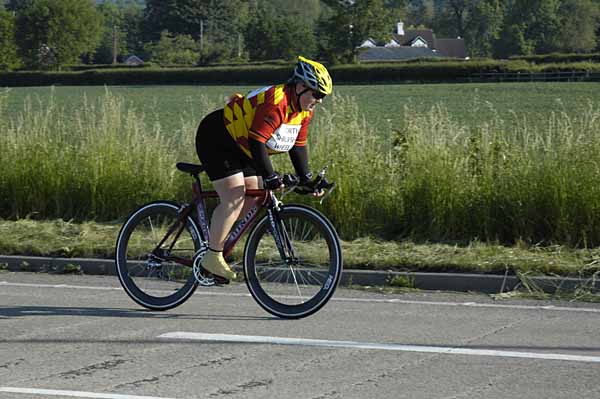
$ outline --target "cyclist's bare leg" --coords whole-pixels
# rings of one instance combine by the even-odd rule
[[[231,229],[239,217],[242,217],[248,213],[250,209],[258,203],[259,199],[255,197],[245,197],[245,189],[262,189],[262,178],[257,176],[252,176],[244,177],[242,173],[241,173],[221,179],[213,181],[213,185],[219,196],[219,203],[213,212],[210,225],[210,234],[209,247],[215,250],[222,250],[225,241]]]
[[[244,201],[246,185],[243,173],[239,173],[212,182],[212,183],[219,197],[219,203],[213,212],[209,230],[210,237],[209,242],[209,247],[214,250],[221,251],[228,234],[238,218],[244,206]]]
[[[251,208],[259,203],[260,199],[256,197],[251,197],[247,196],[244,200],[244,205],[238,217],[238,218],[242,218],[249,212]],[[249,176],[244,178],[245,182],[245,187],[250,190],[262,188],[262,178],[257,176]]]

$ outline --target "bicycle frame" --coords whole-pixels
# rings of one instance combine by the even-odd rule
[[[171,255],[172,248],[185,227],[185,222],[195,208],[197,215],[196,221],[199,226],[202,241],[208,242],[210,237],[208,220],[205,201],[206,198],[218,198],[217,191],[203,191],[201,181],[197,175],[193,175],[195,180],[192,185],[192,202],[184,205],[179,210],[178,222],[172,226],[153,251],[153,255],[163,260],[167,259],[192,268],[194,260],[182,258]],[[234,247],[241,237],[255,222],[261,209],[267,208],[270,217],[272,230],[276,245],[283,260],[293,259],[293,249],[288,240],[281,236],[280,226],[276,226],[275,218],[272,212],[279,202],[271,190],[261,189],[248,189],[245,193],[246,197],[258,198],[259,200],[240,221],[236,228],[231,231],[224,244],[223,253],[224,258],[231,255]],[[177,228],[178,230],[170,247],[166,250],[160,249]],[[286,253],[292,254],[292,259],[288,259]]]
[[[245,216],[241,219],[237,227],[231,231],[224,244],[223,252],[223,256],[226,257],[230,255],[234,247],[241,237],[256,220],[261,209],[267,206],[273,200],[271,191],[263,189],[248,189],[245,194],[246,197],[259,198],[259,203],[251,208]],[[203,191],[201,184],[200,179],[196,179],[192,186],[193,196],[192,202],[186,213],[186,218],[191,212],[193,206],[196,210],[197,214],[197,221],[201,230],[202,238],[204,241],[208,242],[210,236],[208,226],[209,225],[206,211],[205,198],[218,198],[216,191]]]

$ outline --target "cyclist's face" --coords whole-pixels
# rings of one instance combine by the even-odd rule
[[[299,93],[305,92],[299,97],[300,105],[303,111],[313,111],[316,105],[322,102],[323,96],[319,93],[315,91],[310,89],[306,90],[308,88],[302,84],[300,84],[300,90],[296,91]]]

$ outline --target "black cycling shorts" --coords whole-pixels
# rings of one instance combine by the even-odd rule
[[[224,123],[224,111],[221,109],[208,114],[201,122],[196,133],[196,149],[198,156],[208,175],[211,181],[218,180],[241,172],[246,176],[258,176],[253,161],[242,151],[226,129]]]

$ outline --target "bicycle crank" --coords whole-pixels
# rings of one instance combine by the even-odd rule
[[[194,255],[193,260],[193,270],[194,276],[197,281],[199,285],[207,287],[216,285],[215,280],[213,276],[207,271],[202,267],[201,262],[204,256],[208,250],[208,246],[204,242],[202,246]]]

